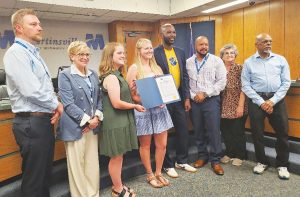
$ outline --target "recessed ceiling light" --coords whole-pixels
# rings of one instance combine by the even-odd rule
[[[217,11],[223,9],[239,4],[243,3],[249,0],[238,0],[228,3],[212,8],[202,11],[202,13],[209,13]]]

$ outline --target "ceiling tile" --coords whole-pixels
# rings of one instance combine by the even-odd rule
[[[24,8],[31,8],[35,10],[46,11],[51,7],[54,5],[49,4],[39,3],[29,2],[21,1],[17,1],[16,6],[15,4],[15,8],[21,9]]]
[[[102,16],[107,17],[115,17],[124,18],[129,16],[133,14],[134,13],[129,12],[117,11],[110,11]]]
[[[0,7],[3,8],[14,8],[16,3],[16,0],[1,0],[1,2]]]
[[[94,16],[90,15],[92,16],[84,15],[79,15],[73,14],[75,15],[71,15],[73,16],[70,18],[75,19],[86,21],[90,21],[89,20],[91,21],[95,19],[97,17],[95,16]]]
[[[52,12],[67,13],[71,13],[73,14],[79,11],[80,11],[81,8],[79,7],[63,6],[59,5],[54,5],[56,6],[53,6],[48,10]]]
[[[77,14],[88,15],[92,15],[101,16],[111,11],[108,10],[96,9],[87,8],[83,8],[81,9],[75,13]]]
[[[97,17],[93,22],[102,23],[108,23],[112,22],[116,20],[121,20],[118,18],[110,18],[112,17],[108,18]]]
[[[73,15],[72,14],[64,13],[48,12],[46,12],[43,14],[43,18],[54,18],[56,17],[57,19],[64,18],[69,18]]]

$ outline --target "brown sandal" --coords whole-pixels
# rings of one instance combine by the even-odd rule
[[[165,185],[162,183],[158,180],[157,179],[154,175],[153,173],[149,175],[148,174],[147,181],[153,188],[161,188]]]
[[[162,176],[162,174],[158,174],[160,175],[156,175],[156,179],[161,182],[164,186],[169,186],[170,184],[169,180]]]

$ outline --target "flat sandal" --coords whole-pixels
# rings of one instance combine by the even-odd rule
[[[154,174],[151,175],[147,177],[147,182],[154,188],[162,188],[164,185],[158,180],[157,179],[154,175]]]
[[[160,175],[156,175],[156,179],[161,182],[164,186],[169,186],[170,184],[169,180],[162,176],[162,174],[158,174]]]

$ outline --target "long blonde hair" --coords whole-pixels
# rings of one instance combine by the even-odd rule
[[[100,75],[104,75],[112,71],[114,71],[116,70],[114,66],[113,57],[113,55],[115,51],[117,46],[124,46],[120,43],[115,42],[111,42],[106,44],[103,50],[103,52],[99,67],[99,73]]]
[[[145,72],[143,68],[143,66],[141,60],[141,54],[140,49],[141,51],[142,46],[144,43],[148,43],[152,44],[150,40],[145,38],[141,38],[137,41],[135,49],[135,53],[134,62],[137,67],[137,79],[140,79],[145,77]],[[150,63],[150,67],[153,73],[157,75],[161,75],[163,74],[161,69],[157,64],[155,60],[154,55],[153,56],[150,60],[149,65]]]

